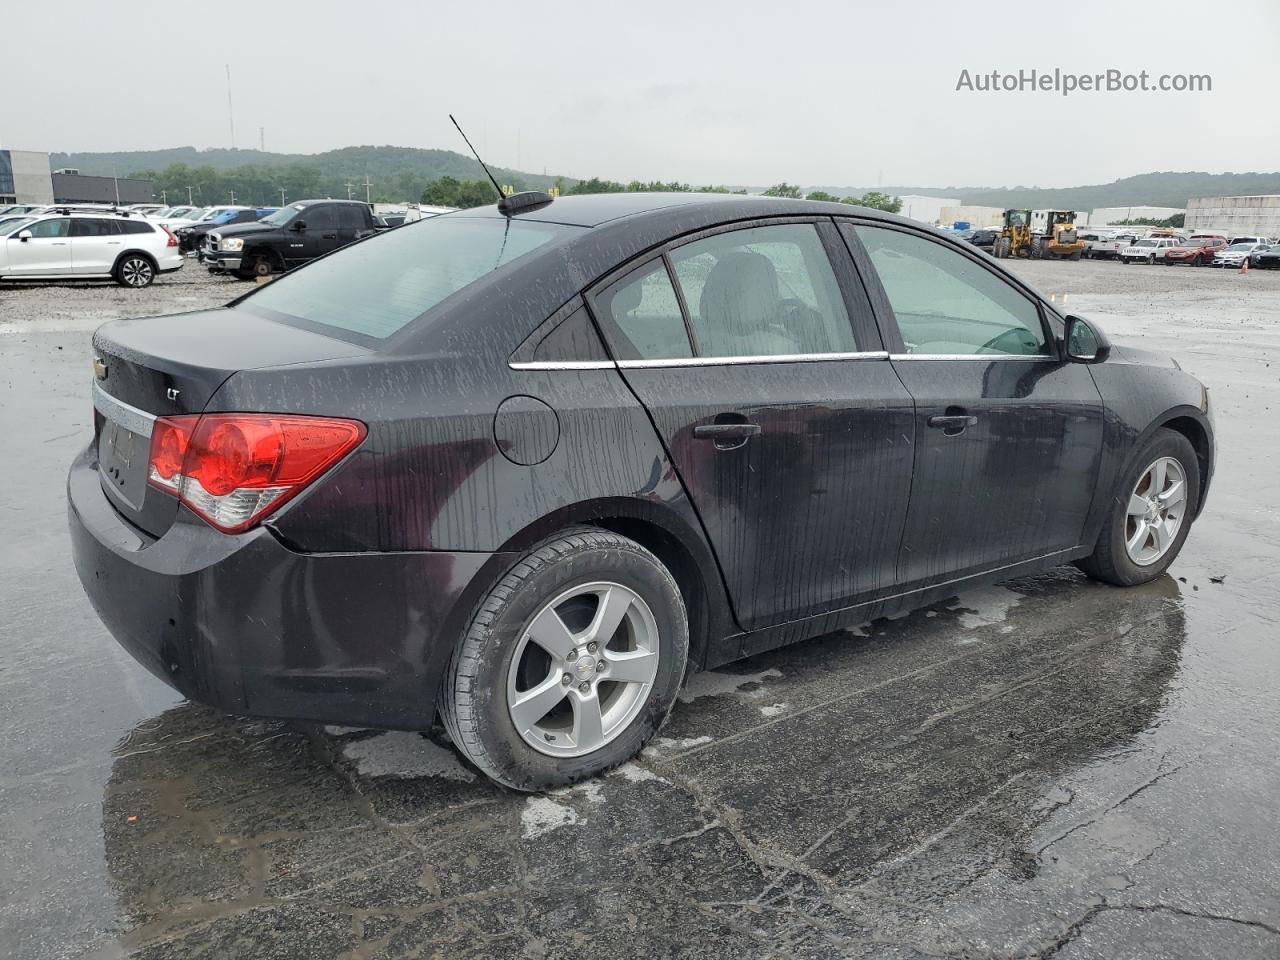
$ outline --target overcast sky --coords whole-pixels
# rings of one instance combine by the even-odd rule
[[[267,150],[310,153],[358,143],[463,149],[445,114],[456,113],[488,161],[505,166],[570,175],[750,184],[1058,186],[1103,182],[1151,170],[1280,170],[1280,122],[1276,121],[1280,44],[1280,3],[1269,0],[1030,3],[825,0],[544,3],[287,0],[241,4],[82,0],[2,0],[5,81],[0,86],[0,147],[56,152],[230,146],[224,63],[231,67],[236,146],[257,147],[262,126]],[[956,93],[961,69],[977,73],[1055,68],[1082,73],[1120,70],[1212,75],[1210,93]]]

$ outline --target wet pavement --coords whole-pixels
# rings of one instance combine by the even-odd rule
[[[843,957],[1280,958],[1280,648],[1280,426],[1280,274],[1031,262],[1016,268],[1124,341],[1172,353],[1213,388],[1220,462],[1208,508],[1167,577],[1130,591],[1093,584],[1070,568],[981,590],[897,619],[821,638],[691,678],[669,724],[642,757],[605,778],[544,797],[496,788],[461,761],[444,736],[353,731],[232,718],[183,702],[112,643],[82,596],[68,557],[62,482],[67,464],[89,434],[87,331],[107,316],[181,309],[239,292],[186,271],[145,292],[90,285],[0,291],[0,435],[10,440],[0,501],[0,718],[0,957],[278,958]]]

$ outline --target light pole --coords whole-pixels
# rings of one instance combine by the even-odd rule
[[[281,207],[284,208],[286,201],[286,197],[285,188],[281,187],[280,189],[281,201]]]
[[[367,173],[366,175],[365,183],[366,189],[366,203],[371,205],[371,197],[370,193],[371,189],[371,182]]]
[[[193,205],[192,192],[192,188],[190,185],[186,188],[188,191],[188,205]]]

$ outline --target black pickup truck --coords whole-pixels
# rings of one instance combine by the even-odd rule
[[[209,232],[206,259],[212,272],[227,272],[244,279],[284,272],[374,233],[379,229],[367,203],[326,199],[294,202],[256,222],[218,228]]]

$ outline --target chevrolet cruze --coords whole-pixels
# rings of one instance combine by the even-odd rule
[[[840,204],[693,194],[627,194],[554,199],[536,194],[410,224],[323,258],[216,310],[108,323],[95,333],[94,437],[69,470],[68,489],[75,561],[83,586],[108,629],[148,669],[190,698],[238,713],[413,730],[428,728],[439,713],[459,750],[485,774],[517,789],[541,789],[593,775],[629,759],[664,722],[688,668],[702,668],[941,599],[973,586],[1069,563],[1110,584],[1132,585],[1158,578],[1178,553],[1204,503],[1215,461],[1208,391],[1170,359],[1110,343],[1099,328],[1052,305],[981,251],[902,218]]]

